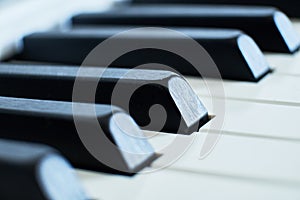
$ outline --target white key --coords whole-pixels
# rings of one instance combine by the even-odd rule
[[[300,161],[299,157],[300,151],[300,147],[299,142],[286,141],[280,140],[261,138],[226,135],[222,135],[217,144],[209,156],[203,159],[200,159],[200,152],[205,140],[205,135],[203,130],[200,134],[198,133],[196,139],[190,148],[185,152],[183,156],[168,168],[198,173],[220,175],[229,176],[233,178],[246,178],[250,180],[255,180],[266,181],[296,185],[300,186],[300,175],[299,171],[300,165]],[[168,145],[176,136],[171,135],[163,135],[165,136],[155,137],[150,140],[151,144],[159,143],[159,145],[154,145],[157,151],[164,146],[163,141]],[[161,161],[165,155],[164,155],[151,165],[158,168],[165,164],[165,163]],[[190,136],[177,136],[178,137],[192,137]]]
[[[266,54],[266,58],[268,62],[272,68],[275,68],[275,72],[278,73],[282,74],[295,75],[299,76],[300,74],[299,63],[300,65],[300,53],[299,51],[293,55],[285,54],[272,54],[268,53]]]
[[[266,200],[264,199],[280,200],[284,199],[295,200],[300,198],[299,187],[297,186],[285,185],[274,183],[261,182],[253,180],[237,179],[224,176],[205,175],[197,173],[192,173],[182,171],[164,170],[144,175],[138,175],[134,177],[126,177],[92,173],[77,171],[86,189],[91,198],[96,199],[110,200],[123,199],[140,200],[167,199],[180,200],[184,199],[195,200],[201,199],[214,200],[226,199],[235,200]]]
[[[280,104],[293,105],[300,106],[300,76],[294,76],[282,75],[275,73],[267,76],[263,78],[260,82],[256,83],[249,82],[229,81],[223,81],[224,91],[225,89],[226,98],[233,99],[247,100],[259,102],[264,102],[274,104]],[[190,77],[186,80],[188,80],[192,87],[198,95],[203,96],[210,96],[210,92],[207,90],[214,91],[219,91],[220,85],[220,80],[214,79],[207,79],[207,82],[210,88],[205,89],[205,83],[199,78]],[[222,97],[222,94],[215,92],[214,97]]]
[[[300,107],[292,106],[269,104],[251,102],[234,100],[225,100],[225,117],[224,124],[221,131],[228,132],[231,134],[237,134],[241,135],[273,138],[291,140],[296,140],[300,143],[300,132],[299,119]],[[211,99],[206,97],[201,97],[201,100],[207,109],[211,112],[213,111],[213,107]],[[202,127],[202,131],[203,130],[209,129],[210,123],[208,123]],[[223,100],[214,99],[215,103],[219,103]],[[216,120],[219,117],[223,117],[219,115],[212,120]],[[215,127],[211,127],[214,129],[221,129],[217,127]]]

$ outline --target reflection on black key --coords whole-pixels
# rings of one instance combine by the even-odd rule
[[[156,156],[151,146],[145,138],[141,138],[142,134],[140,130],[132,119],[121,110],[116,107],[105,105],[95,105],[96,112],[95,116],[85,110],[90,109],[91,104],[64,102],[26,99],[6,97],[0,97],[0,125],[1,127],[0,138],[42,143],[52,146],[60,151],[75,167],[104,172],[124,174],[130,175],[149,165]],[[82,142],[82,133],[80,138],[76,128],[85,126],[85,134],[93,143],[97,147],[94,155],[102,154],[107,160],[104,162],[112,165],[106,165],[96,159],[85,147]],[[103,130],[98,132],[97,136],[93,135],[89,128],[94,128],[92,121],[95,118]],[[77,112],[73,114],[74,107],[81,110],[83,112]],[[75,127],[74,118],[80,125]]]
[[[131,70],[125,69],[117,69],[113,68],[105,70],[102,68],[84,67],[81,71],[80,79],[82,85],[87,85],[87,88],[82,88],[83,92],[79,92],[79,98],[75,101],[86,102],[92,102],[87,97],[90,95],[80,94],[91,89],[91,85],[97,86],[98,81],[97,78],[102,74],[97,90],[95,98],[91,99],[98,103],[116,105],[128,111],[138,124],[144,129],[184,134],[189,134],[195,132],[208,121],[208,112],[202,104],[198,97],[183,78],[176,74],[168,71],[135,69]],[[54,100],[71,101],[74,82],[78,71],[78,67],[67,66],[63,67],[53,66],[39,66],[0,64],[0,95],[6,96]],[[164,110],[159,109],[157,110],[153,109],[158,105],[162,106]]]
[[[175,30],[187,35],[192,38],[205,48],[217,66],[223,79],[227,79],[251,81],[258,81],[269,71],[269,67],[262,53],[255,43],[251,38],[239,31],[233,30],[205,29],[191,28],[176,28]],[[24,48],[22,53],[18,58],[20,59],[55,63],[74,64],[81,64],[85,58],[96,46],[109,37],[130,28],[128,27],[98,27],[96,28],[80,28],[67,32],[55,32],[35,33],[24,38]],[[167,65],[173,68],[182,74],[187,75],[199,76],[199,70],[202,76],[211,77],[217,77],[213,67],[208,63],[207,58],[202,52],[187,52],[190,54],[195,53],[199,53],[199,58],[197,57],[198,66],[193,66],[181,57],[169,52],[157,49],[151,49],[147,48],[130,52],[119,58],[113,62],[112,66],[131,68],[146,63],[158,63]],[[148,41],[152,44],[165,44],[165,46],[172,44],[177,45],[177,48],[186,46],[190,40],[170,34],[160,29],[153,28],[153,29],[141,30],[136,34],[124,37],[119,37],[118,42],[123,46],[132,46],[132,44],[139,44]],[[95,65],[102,65],[99,60],[89,63]],[[194,67],[199,67],[197,71]],[[119,48],[119,46],[111,48]]]
[[[247,5],[256,5],[269,6],[273,6],[278,8],[284,12],[290,17],[300,17],[300,13],[299,11],[300,5],[300,1],[298,0],[129,0],[133,3],[140,3],[151,4],[149,3],[156,4],[226,4]]]
[[[257,7],[235,6],[211,6],[163,5],[142,6],[134,6],[126,8],[113,10],[103,13],[87,14],[83,14],[73,17],[73,23],[76,24],[96,25],[103,24],[115,24],[122,25],[126,24],[135,25],[168,26],[180,26],[203,27],[234,28],[242,30],[253,38],[263,51],[268,51],[292,53],[299,49],[300,43],[299,38],[290,21],[283,13],[272,7]]]
[[[0,195],[1,199],[18,200],[22,199],[57,200],[65,199],[80,200],[86,200],[87,198],[84,193],[75,176],[72,168],[68,162],[53,149],[44,145],[4,140],[0,140]]]

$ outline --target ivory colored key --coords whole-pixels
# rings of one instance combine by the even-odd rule
[[[209,156],[203,159],[200,159],[200,153],[205,143],[205,131],[201,131],[200,133],[196,133],[196,138],[189,149],[177,160],[168,167],[171,169],[181,171],[187,171],[193,173],[208,174],[218,176],[226,176],[238,179],[239,178],[247,179],[249,182],[251,180],[272,182],[280,184],[288,184],[300,187],[300,175],[298,172],[300,165],[300,161],[297,156],[300,152],[299,141],[288,141],[275,139],[254,137],[248,136],[243,136],[223,134]],[[150,141],[157,151],[164,147],[176,139],[175,138],[179,139],[184,139],[185,135],[165,135],[153,137]],[[152,164],[153,169],[165,166],[164,158],[163,156]]]
[[[128,111],[132,117],[136,120],[139,125],[148,130],[164,131],[174,133],[190,134],[199,130],[199,128],[209,121],[208,112],[202,104],[200,100],[188,84],[183,77],[171,72],[158,70],[152,70],[132,69],[134,70],[112,68],[108,69],[96,67],[85,67],[79,68],[75,66],[67,66],[23,65],[0,64],[0,95],[6,96],[55,100],[85,102],[90,102],[95,101],[96,103],[117,105]],[[89,91],[93,91],[93,86],[96,92],[91,94]],[[158,105],[164,108],[160,108],[156,105]],[[75,84],[77,89],[75,90]]]
[[[118,55],[110,66],[128,68],[132,68],[147,63],[158,63],[166,65],[182,74],[187,75],[218,78],[221,76],[226,79],[249,81],[258,81],[269,72],[269,67],[262,53],[253,40],[248,36],[237,30],[222,30],[208,29],[186,28],[175,28],[177,35],[174,31],[158,28],[149,28],[147,29],[135,29],[135,32],[128,32],[118,37],[116,44],[104,53],[111,55],[121,46],[124,48],[132,47],[140,50],[134,50],[120,57]],[[135,27],[84,27],[80,27],[70,31],[62,32],[53,32],[35,33],[24,38],[23,50],[17,59],[55,63],[74,64],[80,65],[85,60],[91,65],[99,66],[105,64],[101,57],[92,59],[87,55],[99,44],[112,36],[131,29]],[[143,48],[143,45],[149,46],[155,46],[152,48]],[[197,55],[190,58],[190,54]],[[152,65],[146,66],[152,69]],[[180,49],[184,50],[183,53]]]
[[[223,80],[221,83],[220,80],[209,79],[205,79],[205,81],[190,77],[187,79],[196,93],[201,96],[208,96],[212,95],[215,97],[219,98],[234,99],[246,101],[250,101],[263,102],[271,104],[276,104],[289,105],[300,106],[300,76],[294,76],[282,74],[276,70],[275,72],[266,77],[258,83],[252,84],[254,83],[244,82],[229,81]],[[225,92],[226,96],[224,97],[222,92],[219,91]],[[293,91],[289,90],[289,88],[293,88]],[[224,86],[224,91],[222,89]]]
[[[183,199],[196,200],[200,197],[205,199],[214,200],[226,199],[237,200],[243,199],[246,200],[266,200],[264,199],[281,200],[287,198],[291,200],[296,200],[300,197],[299,192],[299,187],[300,186],[274,182],[266,182],[241,178],[236,178],[228,176],[223,176],[206,173],[197,173],[181,170],[174,170],[167,168],[152,173],[144,174],[140,174],[134,177],[130,178],[118,176],[109,176],[104,174],[79,171],[77,172],[88,194],[95,199],[104,199],[109,200],[122,199],[141,200],[166,199],[181,200]],[[111,192],[116,189],[119,192]],[[103,190],[99,190],[99,188],[103,188]]]
[[[97,104],[94,111],[90,104],[39,100],[5,97],[0,97],[0,125],[1,127],[0,138],[7,139],[22,140],[26,141],[44,143],[54,147],[60,151],[75,167],[91,170],[113,173],[117,173],[131,175],[137,172],[147,166],[157,157],[152,147],[144,137],[138,126],[135,123],[126,113],[117,107]]]
[[[21,199],[58,200],[72,199],[75,200],[88,200],[83,190],[76,177],[72,167],[56,150],[44,145],[6,140],[0,140],[0,188],[0,198],[3,199],[17,200]]]
[[[278,8],[284,12],[287,13],[288,16],[293,17],[300,17],[299,9],[298,9],[300,6],[300,2],[297,0],[283,0],[285,1],[279,0],[276,1],[272,0],[128,0],[136,4],[140,3],[147,4],[212,4],[228,6],[229,5],[258,5],[269,6],[273,6]]]
[[[272,7],[261,7],[233,6],[185,5],[136,5],[138,6],[123,7],[99,13],[93,13],[81,14],[73,18],[73,24],[98,25],[110,24],[123,25],[160,26],[177,26],[200,27],[231,28],[240,29],[253,38],[263,51],[267,51],[288,53],[292,53],[298,50],[300,46],[300,37],[296,33],[291,22],[285,14]]]
[[[204,104],[208,109],[213,112],[218,112],[215,110],[220,109],[215,105],[224,105],[225,111],[224,112],[225,117],[224,124],[221,130],[225,133],[259,137],[274,138],[286,140],[299,141],[300,137],[299,130],[299,118],[297,117],[300,110],[299,106],[280,105],[265,103],[259,103],[248,101],[231,100],[227,99],[223,100],[223,99],[205,97],[201,97],[201,99]],[[220,127],[210,127],[211,123],[207,123],[201,130],[207,130],[211,128],[217,131],[221,129]],[[223,116],[219,115],[212,120],[220,119],[220,116],[223,120]]]
[[[297,53],[293,56],[288,56],[280,54],[267,54],[266,57],[270,64],[270,66],[274,67],[277,74],[283,74],[295,76],[295,75],[298,76],[300,75],[300,70],[299,66],[300,62],[300,53]]]

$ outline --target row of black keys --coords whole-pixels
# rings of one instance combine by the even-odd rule
[[[10,97],[0,97],[0,123],[1,129],[0,138],[47,144],[57,149],[76,167],[86,169],[110,173],[116,173],[130,175],[137,172],[150,164],[157,156],[151,146],[143,136],[139,128],[131,117],[118,107],[101,104],[96,104],[95,109],[97,121],[102,128],[102,132],[98,131],[98,138],[94,141],[98,147],[97,151],[111,158],[110,165],[104,164],[95,159],[82,143],[81,139],[77,132],[77,128],[74,122],[74,115],[78,122],[86,126],[90,126],[90,120],[94,119],[93,113],[74,112],[73,107],[79,107],[87,110],[92,104],[82,103],[71,103],[72,97],[72,91],[78,68],[70,66],[33,66],[5,64],[0,64],[1,95]],[[172,72],[156,70],[134,70],[130,71],[123,69],[109,69],[105,71],[100,68],[84,67],[81,79],[83,85],[97,83],[97,74],[103,73],[98,86],[95,101],[99,103],[110,104],[110,97],[115,85],[120,84],[120,90],[126,93],[131,90],[137,88],[131,97],[128,111],[137,121],[141,125],[149,123],[148,114],[149,108],[156,104],[162,105],[166,110],[167,118],[163,128],[154,122],[146,129],[168,131],[175,133],[189,134],[197,130],[209,120],[208,113],[187,83],[183,78]],[[1,180],[5,186],[0,189],[2,195],[8,195],[6,199],[15,199],[26,196],[35,197],[32,199],[42,199],[40,190],[46,190],[46,195],[64,195],[59,192],[68,194],[77,188],[69,185],[75,178],[63,175],[71,169],[63,165],[56,165],[57,156],[52,158],[44,150],[36,149],[30,144],[23,146],[1,140],[0,145],[0,168]],[[17,194],[11,191],[14,180],[23,180],[25,186],[19,189]],[[52,183],[62,187],[58,192],[48,191]],[[119,94],[116,98],[122,102],[114,101],[116,105],[122,106],[125,97]],[[36,169],[40,169],[40,165],[46,165],[44,171],[36,173]],[[105,144],[106,138],[114,145],[115,149]],[[77,101],[84,102],[90,100],[78,97]],[[25,184],[25,180],[33,182],[35,184]],[[72,197],[83,194],[75,192]],[[157,113],[156,117],[161,117],[161,113]],[[58,162],[66,162],[59,158]],[[86,130],[83,134],[90,134]],[[36,183],[37,179],[43,183]],[[64,180],[63,184],[58,180]],[[21,178],[25,176],[32,178]],[[50,150],[50,155],[54,154]]]
[[[47,144],[59,150],[75,167],[112,173],[132,174],[149,165],[157,156],[148,141],[142,138],[139,128],[125,112],[117,107],[105,105],[112,104],[123,108],[142,127],[149,130],[186,134],[196,131],[209,120],[208,112],[183,78],[176,73],[164,71],[135,69],[131,71],[119,68],[105,70],[99,67],[84,67],[81,74],[77,78],[78,66],[61,66],[61,64],[80,65],[92,49],[101,42],[118,32],[139,26],[154,26],[171,27],[188,35],[205,48],[215,62],[222,78],[249,81],[258,81],[270,71],[269,67],[256,43],[245,33],[251,36],[263,50],[288,53],[293,53],[299,48],[300,42],[289,21],[284,14],[273,8],[261,8],[235,7],[179,6],[157,7],[141,6],[114,10],[104,13],[79,15],[73,18],[73,26],[71,30],[53,32],[35,33],[24,38],[22,51],[10,60],[56,63],[60,66],[49,65],[1,64],[0,69],[0,107],[1,138],[41,143]],[[46,165],[45,170],[40,175],[46,190],[50,190],[47,184],[68,184],[52,182],[48,178],[51,173],[52,164],[64,172],[65,162],[55,154],[53,161],[42,162],[48,151],[13,144],[3,140],[0,170],[5,174],[3,181],[7,181],[7,187],[12,188],[9,181],[16,174],[22,176],[41,165]],[[212,69],[214,63],[208,62],[199,63],[198,70],[185,60],[169,52],[150,48],[134,51],[122,56],[109,65],[111,67],[134,68],[135,66],[151,62],[164,64],[185,75],[192,75],[208,77],[219,77]],[[114,159],[111,162],[120,168],[118,170],[97,161],[83,145],[78,134],[74,120],[74,107],[88,108],[92,100],[96,102],[95,108],[97,120],[103,129],[98,140],[101,152]],[[166,33],[159,28],[149,30],[139,30],[138,34],[119,38],[119,42],[124,45],[137,44],[146,41],[184,44],[186,40],[175,37],[156,37]],[[148,116],[149,109],[156,104],[162,105],[166,112],[166,122],[162,125]],[[78,79],[83,86],[95,85],[96,96],[74,95],[73,86]],[[106,137],[115,145],[134,152],[129,155],[120,149],[116,152],[100,142]],[[93,115],[79,112],[75,114],[80,122],[86,125]],[[29,184],[23,191],[34,191],[30,194],[41,196],[41,191]],[[93,59],[84,64],[94,66],[102,66],[101,59]],[[115,118],[126,122],[126,127],[116,129]],[[198,27],[231,28],[240,30],[203,28]],[[77,94],[84,94],[87,89],[83,87]],[[113,95],[116,85],[120,93]],[[48,193],[44,191],[47,195],[57,195],[52,191]],[[128,100],[128,92],[132,90],[132,94]],[[134,130],[131,134],[123,130]],[[15,167],[21,164],[26,168]],[[98,84],[99,73],[102,75]],[[123,105],[127,100],[129,105]],[[162,116],[159,111],[156,116]],[[142,156],[136,159],[137,154]],[[72,100],[79,103],[71,103]],[[83,195],[79,191],[78,196]]]
[[[76,16],[72,19],[73,25],[71,30],[35,33],[24,38],[23,50],[15,59],[77,65],[81,64],[89,53],[100,43],[119,32],[140,26],[148,26],[169,27],[187,35],[203,46],[218,67],[219,73],[215,73],[206,61],[196,66],[181,57],[167,51],[149,48],[134,50],[116,59],[111,66],[128,68],[151,62],[164,64],[170,66],[175,70],[184,75],[211,77],[216,77],[220,75],[225,79],[252,81],[258,81],[269,72],[269,66],[260,50],[288,53],[293,53],[300,48],[300,40],[291,23],[285,15],[276,9],[269,7],[249,7],[175,6],[163,6],[139,6],[119,8],[103,13],[83,14]],[[139,37],[134,36],[130,37],[124,36],[118,38],[120,46],[131,46],[135,44],[142,44],[149,40],[154,44],[158,43],[166,46],[170,44],[184,45],[185,39],[173,35],[168,38],[156,36],[166,34],[162,29],[146,30],[137,30]],[[88,65],[106,65],[99,54],[100,59],[89,59]]]

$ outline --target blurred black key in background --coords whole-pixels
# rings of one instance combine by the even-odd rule
[[[264,51],[288,53],[292,53],[299,49],[300,43],[299,37],[286,15],[275,8],[271,7],[259,7],[237,6],[218,6],[194,5],[190,6],[186,5],[141,5],[139,6],[135,6],[123,7],[100,13],[91,13],[83,14],[73,17],[73,24],[98,25],[108,24],[127,25],[154,26],[177,26],[200,27],[229,28],[239,29],[251,36],[260,47]]]

